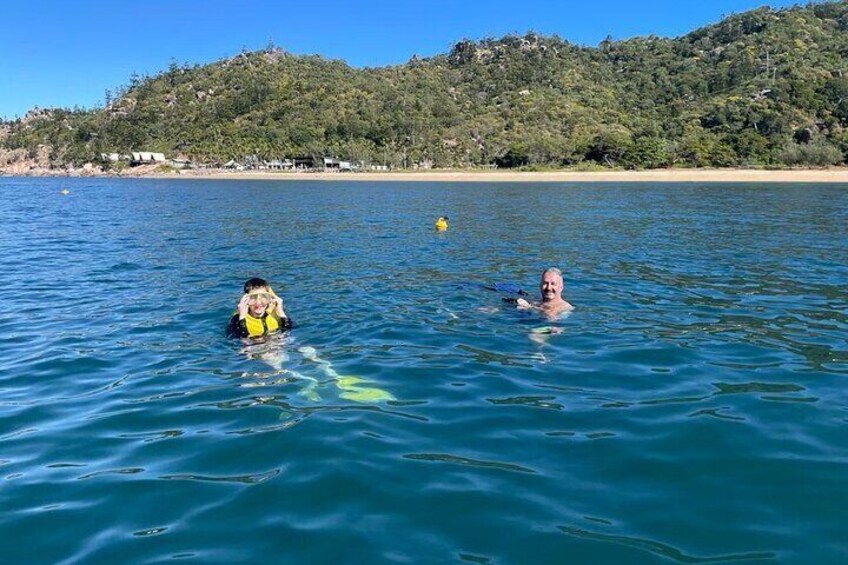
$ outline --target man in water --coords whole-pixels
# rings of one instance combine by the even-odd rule
[[[542,300],[534,305],[523,298],[518,298],[515,303],[519,309],[533,309],[538,310],[545,314],[549,319],[554,319],[559,315],[573,310],[573,306],[562,298],[563,284],[563,279],[561,271],[556,268],[549,268],[542,272],[539,288]]]
[[[252,278],[244,283],[244,294],[237,307],[237,311],[230,320],[227,329],[227,336],[234,338],[262,338],[266,336],[292,327],[292,323],[283,309],[282,299],[274,293],[267,281],[260,278]]]

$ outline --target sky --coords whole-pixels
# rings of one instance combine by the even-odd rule
[[[35,107],[91,107],[103,105],[106,90],[114,91],[126,84],[133,73],[155,75],[171,63],[206,64],[235,55],[241,51],[262,49],[271,43],[296,55],[311,54],[342,60],[355,67],[400,65],[415,55],[426,57],[448,52],[455,42],[532,31],[546,35],[556,34],[574,44],[595,46],[608,35],[617,40],[652,34],[672,38],[720,20],[724,16],[768,5],[778,9],[797,3],[778,0],[558,0],[323,0],[319,2],[279,0],[7,0],[0,12],[0,118],[15,119]]]

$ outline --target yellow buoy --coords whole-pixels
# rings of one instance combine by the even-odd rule
[[[444,216],[446,217],[439,217],[435,223],[435,229],[438,231],[446,231],[448,228],[448,222],[447,224],[448,217]]]

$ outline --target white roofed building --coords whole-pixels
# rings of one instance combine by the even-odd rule
[[[140,164],[165,163],[166,159],[163,153],[151,152],[131,152],[131,163],[136,165]]]

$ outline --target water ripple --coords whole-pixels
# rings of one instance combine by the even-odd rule
[[[86,480],[97,477],[107,475],[127,475],[136,474],[144,472],[144,468],[123,468],[121,469],[112,469],[99,471],[90,473],[77,477],[78,480]]]
[[[230,482],[248,484],[258,484],[274,478],[282,472],[279,468],[273,470],[261,473],[229,476],[215,476],[192,474],[183,474],[163,475],[158,478],[164,480],[179,480],[190,481],[213,482]]]
[[[3,507],[4,560],[30,563],[35,546],[41,562],[160,562],[173,559],[212,561],[495,563],[782,560],[827,563],[844,561],[848,403],[848,187],[835,185],[681,185],[389,183],[62,179],[72,196],[58,197],[58,180],[1,178],[0,388]],[[296,323],[289,335],[251,348],[222,334],[247,277],[268,277]],[[509,283],[535,294],[540,269],[552,265],[564,268],[566,297],[577,306],[572,315],[552,321],[506,304],[494,284]],[[434,234],[432,220],[447,213],[453,219],[450,232]]]
[[[656,541],[634,537],[598,533],[570,526],[559,526],[560,531],[568,535],[584,539],[622,545],[639,549],[682,563],[712,563],[734,561],[756,561],[777,559],[777,554],[770,552],[755,552],[701,557],[688,555],[673,547]]]
[[[534,474],[537,472],[532,469],[515,464],[480,460],[446,454],[406,454],[403,458],[420,461],[448,463],[453,464],[485,468],[492,468],[509,471]]]

